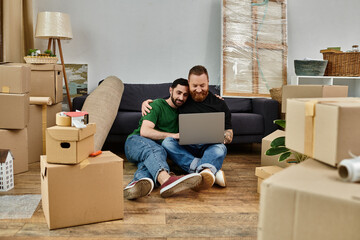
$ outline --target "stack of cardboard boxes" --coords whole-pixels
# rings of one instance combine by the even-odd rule
[[[284,86],[285,96],[288,87],[297,94],[286,100],[286,118],[285,143],[286,147],[292,150],[310,156],[308,160],[282,170],[263,181],[261,191],[258,233],[258,239],[359,239],[360,232],[356,224],[360,221],[360,188],[358,183],[343,182],[340,178],[336,168],[340,161],[346,158],[350,158],[349,151],[356,155],[360,155],[360,98],[348,98],[334,95],[341,93],[341,86],[332,86],[335,90],[332,95],[325,90],[331,86],[322,87],[321,95],[316,98],[298,98],[303,86]],[[313,86],[306,86],[309,90]]]
[[[112,220],[123,218],[123,160],[116,155],[108,151],[104,152],[97,156],[93,157],[88,157],[94,150],[94,145],[95,123],[88,123],[85,128],[78,128],[71,126],[54,126],[47,129],[46,134],[46,155],[41,156],[41,182],[42,204],[44,213],[49,229],[53,229]],[[62,121],[70,123],[72,121]]]

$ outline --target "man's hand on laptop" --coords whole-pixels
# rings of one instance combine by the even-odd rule
[[[224,136],[224,144],[230,144],[232,141],[233,137],[233,133],[232,129],[227,129],[226,131],[225,129]]]
[[[146,100],[142,103],[141,111],[142,113],[142,116],[148,115],[146,114],[151,112],[149,111],[153,108],[150,105],[151,101],[152,102],[154,101],[150,99]]]

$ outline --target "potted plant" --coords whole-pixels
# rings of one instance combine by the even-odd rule
[[[307,159],[309,157],[305,155],[294,151],[292,151],[285,146],[285,136],[281,136],[281,137],[276,138],[271,142],[270,147],[270,148],[264,153],[269,156],[280,155],[278,159],[279,162],[285,161],[285,160],[289,163],[298,163],[303,161]],[[285,129],[286,125],[286,121],[284,120],[275,120],[274,123]],[[292,156],[295,158],[290,158]]]

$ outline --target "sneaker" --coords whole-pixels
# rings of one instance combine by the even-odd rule
[[[202,180],[200,184],[194,188],[191,188],[195,191],[205,190],[211,188],[215,182],[215,177],[213,173],[212,173],[210,169],[206,169],[200,172],[201,177],[202,175]]]
[[[146,196],[150,194],[154,187],[154,183],[152,179],[148,178],[142,178],[137,181],[135,181],[130,184],[126,187],[124,189],[124,196],[125,198],[130,200],[135,199]]]
[[[161,197],[165,197],[164,198],[172,196],[172,195],[187,189],[190,189],[197,186],[201,181],[202,178],[200,174],[196,173],[191,173],[191,174],[180,176],[170,176],[170,178],[161,186],[160,193]]]
[[[217,184],[217,185],[222,187],[226,187],[227,184],[224,172],[221,169],[216,173],[215,178],[215,184]]]

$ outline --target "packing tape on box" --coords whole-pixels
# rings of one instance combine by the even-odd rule
[[[305,123],[304,150],[304,154],[311,157],[313,156],[313,151],[314,151],[313,147],[314,137],[314,124],[315,110],[315,106],[318,102],[318,100],[312,100],[305,103]]]
[[[30,104],[37,105],[52,105],[52,101],[50,97],[30,97]]]
[[[61,126],[71,126],[71,117],[66,116],[62,116],[61,113],[62,112],[60,112],[56,114],[56,125]]]
[[[10,88],[7,86],[2,86],[2,91],[0,92],[5,93],[10,93]]]

